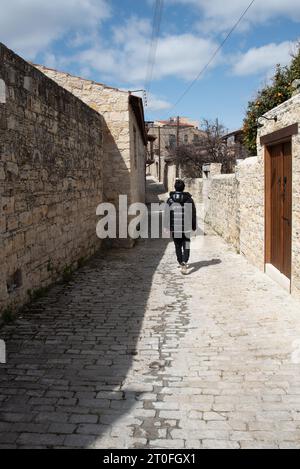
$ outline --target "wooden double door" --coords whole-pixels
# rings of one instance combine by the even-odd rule
[[[288,279],[291,279],[292,261],[292,145],[290,140],[279,144],[272,145],[268,147],[267,178],[267,211],[267,231],[266,235],[267,239],[267,263],[271,264]]]

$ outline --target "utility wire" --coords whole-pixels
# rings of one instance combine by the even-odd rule
[[[200,78],[202,75],[207,69],[217,55],[223,47],[232,34],[244,18],[247,13],[252,6],[256,0],[252,0],[251,2],[246,9],[242,14],[238,20],[231,29],[222,42],[215,51],[210,59],[195,78],[189,85],[176,102],[172,108],[172,110],[178,105],[190,90]]]
[[[151,39],[147,70],[146,83],[146,89],[149,89],[153,74],[153,70],[155,62],[157,48],[162,16],[163,4],[163,0],[156,0],[155,4],[153,22],[152,35]]]
[[[163,0],[156,0],[154,9],[153,22],[152,34],[151,38],[149,54],[147,66],[147,71],[145,83],[145,90],[149,93],[153,76],[154,67],[156,59],[157,48],[160,31],[162,17],[163,7]]]

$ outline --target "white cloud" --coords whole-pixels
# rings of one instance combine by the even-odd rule
[[[145,82],[152,29],[151,18],[147,19],[134,16],[115,24],[110,33],[105,36],[99,28],[99,24],[110,16],[109,0],[53,0],[49,2],[38,0],[10,0],[6,4],[0,17],[0,40],[27,59],[34,61],[39,53],[45,65],[55,68],[76,69],[87,72],[89,76],[101,75],[100,80],[112,81],[119,84],[134,83]],[[196,34],[171,34],[162,36],[159,40],[153,78],[155,80],[172,77],[187,80],[193,79],[211,56],[218,45],[211,39],[200,37]],[[67,53],[56,55],[52,46],[57,39],[63,41]],[[155,107],[164,107],[168,104],[162,99],[155,99]]]
[[[48,67],[53,68],[55,68],[54,69],[59,67],[58,63],[58,59],[54,54],[50,52],[46,52],[43,56],[43,64]]]
[[[218,46],[215,42],[209,39],[205,39],[192,34],[183,34],[176,36],[172,35],[162,39],[159,45],[157,55],[157,74],[161,76],[161,77],[173,75],[188,80],[192,80],[207,63]],[[215,60],[214,65],[219,63],[221,55],[219,58]]]
[[[107,0],[52,0],[48,1],[40,0],[0,0],[2,4],[0,16],[0,41],[24,56],[29,59],[34,59],[37,54],[42,51],[44,52],[54,41],[63,37],[68,33],[75,31],[80,31],[86,35],[88,35],[95,30],[101,21],[109,17],[110,13],[110,8]]]
[[[232,0],[224,2],[224,0],[166,0],[171,4],[182,4],[188,6],[193,6],[199,13],[200,21],[198,27],[204,32],[218,32],[230,29],[250,3],[250,0]],[[299,0],[256,0],[251,7],[239,28],[246,29],[252,26],[265,23],[276,18],[285,18],[296,22],[300,22],[300,4]]]
[[[114,32],[112,41],[107,48],[100,39],[91,47],[73,57],[73,62],[79,62],[84,66],[106,75],[112,79],[125,83],[142,83],[146,78],[148,55],[150,45],[151,29],[150,21],[133,17],[127,21],[125,25]],[[169,77],[191,80],[207,62],[217,47],[216,43],[208,38],[202,38],[194,34],[181,34],[179,35],[165,35],[159,39],[153,77],[154,81]],[[218,63],[217,59],[214,64]]]
[[[147,108],[149,111],[156,112],[166,110],[172,107],[172,103],[171,103],[156,96],[150,93],[150,95],[148,98],[148,103]]]
[[[152,29],[152,19],[133,16],[126,20],[122,19],[112,28],[111,33],[104,36],[99,28],[100,23],[111,16],[111,11],[108,0],[52,0],[48,1],[36,0],[8,0],[1,12],[0,19],[0,40],[26,59],[34,61],[38,54],[46,65],[53,67],[67,67],[71,64],[73,69],[77,68],[84,71],[89,71],[89,75],[101,74],[101,80],[110,80],[120,83],[136,83],[145,81]],[[156,61],[153,77],[154,80],[170,77],[188,80],[193,79],[198,72],[205,64],[217,46],[215,42],[208,38],[202,38],[195,34],[170,34],[160,37],[158,45]],[[53,45],[57,40],[64,41],[65,54],[55,54]],[[156,105],[166,105],[161,100],[157,100]]]
[[[104,35],[98,26],[112,14],[109,0],[50,0],[50,2],[39,0],[0,0],[6,6],[2,8],[0,19],[0,40],[25,57],[33,61],[39,52],[46,65],[56,68],[66,69],[70,66],[89,78],[100,76],[99,80],[121,84],[145,84],[152,27],[151,20],[135,16],[115,22],[110,34]],[[224,5],[224,0],[166,0],[170,5],[181,4],[194,7],[199,14],[195,16],[201,26],[200,30],[177,34],[164,34],[159,39],[153,76],[153,80],[174,79],[192,80],[209,60],[219,44],[208,34],[202,34],[207,30],[219,32],[230,28],[251,0],[231,0]],[[280,44],[272,44],[248,50],[245,54],[237,54],[232,63],[233,73],[239,76],[267,72],[277,63],[285,64],[289,62],[292,43],[287,41]],[[270,21],[277,17],[286,17],[300,22],[300,0],[257,0],[249,11],[243,27]],[[150,96],[150,106],[156,109],[167,109],[169,103],[162,98]],[[55,55],[52,46],[57,39],[63,41],[67,52],[63,55]],[[220,53],[210,67],[215,67],[224,61],[224,56]]]
[[[172,103],[171,103],[160,97],[150,92],[147,96],[147,111],[153,112],[157,112],[162,111],[168,109],[172,107]],[[142,98],[144,97],[142,92],[134,92],[133,94]]]
[[[120,44],[134,41],[138,38],[149,37],[151,33],[151,24],[149,20],[144,18],[138,18],[137,16],[133,16],[127,20],[121,28],[120,25],[113,28],[114,42]]]
[[[291,60],[291,53],[295,47],[295,43],[286,41],[279,44],[272,43],[258,48],[250,48],[244,55],[240,54],[234,58],[235,64],[233,68],[233,73],[240,76],[264,73],[269,72],[277,63],[283,66],[289,64]]]

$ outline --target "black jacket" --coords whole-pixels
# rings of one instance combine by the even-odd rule
[[[194,202],[190,193],[186,192],[171,192],[168,201],[167,200],[164,216],[164,224],[165,228],[169,228],[171,233],[176,237],[180,237],[184,234],[189,237],[192,231],[196,231],[197,227],[197,221],[196,208]]]

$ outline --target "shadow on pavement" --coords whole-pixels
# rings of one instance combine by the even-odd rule
[[[86,448],[91,446],[110,430],[114,423],[130,412],[131,407],[136,404],[143,390],[137,387],[126,391],[121,387],[129,371],[139,360],[136,350],[154,274],[168,244],[168,240],[147,240],[139,242],[133,250],[124,249],[99,252],[83,267],[75,273],[70,283],[55,285],[44,298],[37,300],[24,310],[23,316],[18,318],[15,323],[4,327],[0,336],[6,341],[8,354],[7,365],[0,365],[0,447],[47,448],[70,447]],[[155,198],[154,186],[152,197]]]
[[[189,275],[203,268],[212,266],[217,265],[222,263],[221,259],[211,259],[213,260],[206,261],[202,261],[195,263],[190,264],[188,267],[192,269],[188,271],[188,275]]]

